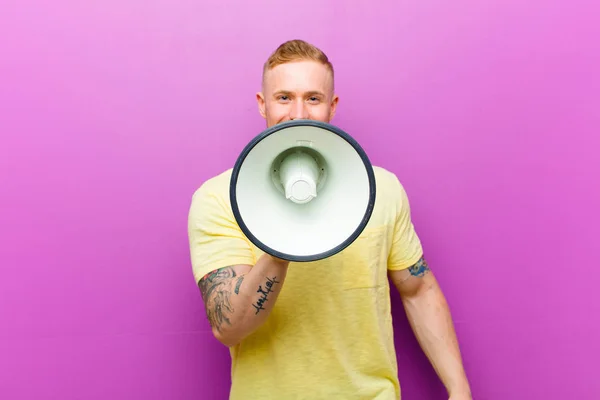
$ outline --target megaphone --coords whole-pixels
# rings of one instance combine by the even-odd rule
[[[328,123],[305,119],[282,122],[265,130],[251,140],[241,152],[233,168],[230,183],[230,197],[233,214],[240,228],[249,240],[261,250],[281,259],[298,262],[314,261],[329,257],[343,250],[358,238],[371,218],[375,202],[376,190],[374,171],[367,154],[355,139],[339,128]]]

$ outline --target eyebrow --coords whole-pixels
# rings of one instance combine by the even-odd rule
[[[307,96],[319,95],[324,97],[326,95],[322,92],[313,90],[306,93]],[[294,94],[290,91],[284,90],[279,90],[275,92],[274,91],[274,95],[282,95],[280,94],[286,95],[290,95]]]

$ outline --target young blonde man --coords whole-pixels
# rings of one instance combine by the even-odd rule
[[[421,346],[453,400],[471,400],[469,384],[464,371],[450,313],[439,285],[424,259],[421,244],[411,221],[408,198],[397,176],[383,168],[375,167],[377,202],[369,223],[359,238],[345,250],[324,260],[297,265],[269,256],[250,243],[236,223],[231,208],[228,191],[231,169],[205,182],[194,194],[189,215],[189,236],[192,265],[214,336],[231,350],[232,362],[230,399],[286,400],[291,399],[401,399],[393,337],[388,276],[400,294],[411,326]],[[326,55],[312,44],[294,39],[279,46],[264,65],[262,89],[256,96],[260,114],[265,118],[268,127],[292,119],[311,119],[328,122],[334,117],[338,103],[334,88],[334,70]]]

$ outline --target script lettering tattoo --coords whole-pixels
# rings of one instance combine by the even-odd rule
[[[276,279],[276,277],[271,278],[267,278],[267,281],[264,286],[260,285],[256,293],[260,293],[261,295],[257,301],[253,305],[256,310],[255,315],[259,313],[261,309],[264,310],[263,304],[268,300],[268,295],[273,291],[272,289],[274,284],[279,283]]]
[[[232,280],[236,275],[235,270],[231,267],[225,267],[211,272],[202,278],[198,284],[204,301],[207,315],[210,325],[220,332],[224,323],[230,325],[229,317],[234,311],[230,301],[231,291],[231,284]]]
[[[412,276],[421,277],[425,275],[430,270],[426,261],[422,256],[415,264],[410,267],[409,266],[409,271]]]

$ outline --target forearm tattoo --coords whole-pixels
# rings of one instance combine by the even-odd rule
[[[272,278],[266,278],[266,283],[265,281],[264,288],[261,284],[256,292],[260,294],[260,296],[256,302],[252,304],[256,311],[255,315],[259,313],[260,311],[265,309],[264,304],[268,299],[269,294],[273,291],[273,286],[280,282],[276,280],[276,276]]]
[[[211,272],[204,276],[198,283],[205,306],[207,317],[211,326],[222,334],[223,325],[231,325],[230,317],[234,312],[234,308],[231,301],[232,291],[235,295],[239,295],[240,289],[244,279],[244,275],[237,275],[235,271],[232,267],[224,267]],[[274,286],[281,282],[276,277],[266,278],[264,284],[258,286],[257,292],[259,297],[251,304],[255,309],[255,315],[265,308],[265,303],[269,300],[269,296],[274,290]]]
[[[221,333],[223,324],[231,325],[230,318],[234,310],[230,300],[232,289],[232,282],[236,276],[235,270],[231,267],[225,267],[211,272],[202,278],[198,284],[204,301],[208,320],[211,326]],[[235,289],[235,293],[239,294],[239,289],[244,277],[240,276],[236,279]]]
[[[421,257],[417,262],[408,269],[411,275],[411,276],[422,277],[427,274],[430,270],[428,265],[424,257]]]

